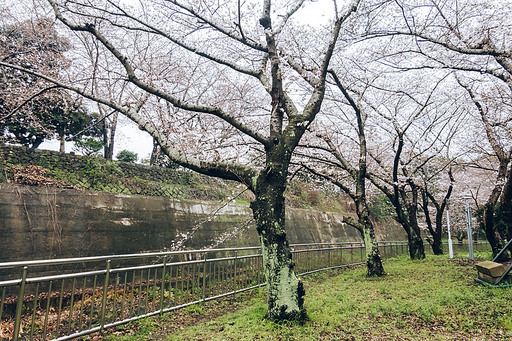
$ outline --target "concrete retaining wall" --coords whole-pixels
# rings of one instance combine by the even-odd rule
[[[249,222],[252,213],[248,205],[229,204],[219,209],[224,203],[177,200],[169,198],[122,195],[102,192],[94,192],[65,189],[0,184],[0,262],[30,259],[37,259],[130,253],[168,248],[184,239],[183,248],[201,248],[205,246],[254,246],[259,244],[256,230]],[[333,242],[361,240],[356,229],[342,225],[340,214],[298,209],[287,209],[287,232],[290,243]],[[377,233],[379,240],[392,240],[405,239],[405,233],[393,223],[388,226],[378,226]],[[217,214],[210,219],[212,212],[217,210]]]

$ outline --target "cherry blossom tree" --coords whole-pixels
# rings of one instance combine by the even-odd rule
[[[493,121],[493,116],[509,115],[509,110],[506,106],[512,90],[512,63],[510,51],[511,22],[512,18],[507,4],[500,1],[482,1],[462,0],[452,1],[430,0],[418,0],[408,1],[397,0],[388,2],[384,11],[393,21],[372,21],[368,26],[364,36],[368,39],[376,39],[380,42],[381,50],[376,53],[381,62],[397,70],[418,70],[426,72],[428,70],[453,70],[458,72],[458,76],[469,92],[469,97],[459,102],[461,107],[473,102],[481,122],[480,127],[488,139],[474,146],[464,143],[467,150],[481,148],[485,156],[489,151],[481,146],[489,147],[494,154],[496,179],[491,192],[482,211],[482,221],[494,254],[502,247],[501,238],[494,227],[495,216],[504,214],[508,222],[509,203],[505,185],[508,179],[510,159],[510,146],[504,139],[507,135],[504,129],[495,129],[499,126],[488,123]],[[503,103],[499,115],[491,115],[482,99],[488,96],[484,93],[478,93],[489,86],[473,86],[477,83],[500,83],[498,92]],[[506,120],[502,120],[500,126],[504,128]],[[457,87],[453,87],[454,94],[458,92]],[[501,203],[505,203],[504,210],[501,209]],[[468,126],[463,129],[473,130]]]
[[[0,86],[0,125],[1,133],[8,142],[17,143],[30,147],[37,148],[45,139],[50,138],[55,134],[54,126],[47,118],[52,115],[43,115],[36,110],[43,102],[50,108],[58,108],[60,103],[66,102],[61,91],[55,91],[56,86],[31,75],[21,73],[15,70],[3,68],[0,72],[1,81]],[[9,11],[2,12],[0,27],[0,60],[4,62],[13,63],[29,69],[44,72],[49,75],[54,76],[69,66],[64,54],[69,48],[69,41],[58,34],[53,23],[49,18],[37,18],[33,20],[18,21]]]
[[[64,81],[2,61],[2,66],[36,75],[49,82],[56,84],[121,113],[135,122],[157,140],[160,146],[173,162],[200,173],[242,183],[254,193],[255,199],[251,205],[257,230],[260,236],[266,277],[269,289],[267,318],[277,320],[303,320],[306,316],[303,305],[304,287],[295,274],[284,226],[285,212],[284,198],[290,162],[294,150],[319,111],[324,97],[327,72],[342,25],[357,8],[359,1],[350,2],[342,6],[334,0],[327,12],[333,16],[317,29],[322,35],[293,37],[301,31],[302,23],[295,18],[307,6],[317,5],[305,2],[239,1],[147,1],[132,5],[114,1],[66,1],[48,0],[58,20],[71,31],[87,33],[99,43],[102,52],[115,57],[116,65],[101,65],[120,73],[125,81],[127,95],[122,99],[99,96],[77,82],[72,85]],[[179,132],[170,135],[161,129],[141,110],[147,101],[156,99],[178,109],[177,118],[188,116],[188,123],[195,128],[184,138]],[[243,84],[266,100],[248,107],[235,105],[218,97],[235,79],[237,84]],[[241,157],[238,162],[231,162],[229,153],[224,159],[225,152],[249,143],[259,144],[264,150],[263,168],[254,167]],[[215,146],[217,131],[233,130],[232,143],[209,153],[194,148],[206,137]],[[295,97],[293,83],[298,80],[309,86],[309,96],[303,99]],[[186,60],[200,57],[202,72],[180,67]],[[175,69],[162,79],[153,67]],[[187,79],[194,79],[193,87],[188,88],[182,86]],[[260,13],[259,18],[254,17],[255,10]]]
[[[366,134],[366,129],[367,114],[359,103],[344,86],[335,71],[330,70],[330,74],[336,87],[346,101],[346,105],[351,108],[354,113],[355,119],[354,129],[357,137],[353,139],[355,143],[355,149],[359,150],[351,161],[346,155],[349,148],[343,143],[336,143],[332,140],[339,134],[343,134],[343,129],[351,125],[344,122],[343,117],[336,117],[335,121],[346,123],[339,126],[340,130],[331,127],[325,132],[318,135],[323,142],[306,146],[308,150],[320,151],[320,153],[309,154],[309,159],[302,166],[311,173],[332,183],[349,196],[355,204],[357,220],[347,216],[343,216],[343,222],[357,229],[361,234],[365,245],[367,272],[367,276],[381,276],[385,274],[379,250],[374,226],[370,216],[370,211],[367,196],[367,178],[368,156]],[[343,110],[335,107],[329,106],[330,115],[335,118],[334,112]],[[353,120],[352,115],[348,120]],[[322,151],[328,154],[321,153]]]

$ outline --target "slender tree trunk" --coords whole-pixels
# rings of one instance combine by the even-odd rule
[[[367,150],[365,128],[365,121],[363,112],[358,104],[344,87],[335,72],[331,73],[336,84],[352,107],[356,115],[358,136],[359,140],[359,156],[357,169],[351,166],[340,153],[336,152],[336,148],[330,139],[325,139],[331,149],[331,153],[335,156],[343,167],[347,170],[354,180],[356,185],[356,194],[351,193],[350,189],[340,183],[334,182],[354,200],[358,217],[358,224],[354,225],[362,235],[365,245],[367,264],[367,276],[383,276],[385,273],[383,268],[376,237],[374,227],[370,219],[370,213],[366,197],[367,158]]]
[[[107,159],[111,160],[113,159],[114,151],[115,137],[117,126],[118,116],[118,112],[115,112],[112,116],[112,120],[110,128],[110,130],[109,151]]]
[[[107,118],[104,118],[103,121],[103,140],[104,158],[108,160],[110,159],[108,157],[110,153],[110,148],[108,136],[109,136],[108,131],[109,133],[109,128],[107,120]]]
[[[153,146],[150,158],[150,166],[154,166],[158,159],[161,152],[161,150],[157,140],[154,137],[153,139]]]
[[[266,278],[268,285],[268,310],[265,318],[278,321],[289,320],[305,321],[307,317],[303,304],[303,297],[305,293],[302,282],[296,276],[294,270],[294,264],[285,232],[285,211],[284,192],[286,184],[286,168],[271,169],[267,167],[267,170],[260,173],[255,188],[256,199],[251,204],[256,225],[260,237]]]
[[[113,160],[114,148],[115,136],[117,124],[118,116],[118,111],[112,114],[110,125],[108,122],[108,118],[103,119],[103,131],[104,153],[104,158],[108,160]]]
[[[63,135],[61,136],[59,136],[60,143],[60,147],[59,152],[63,154],[65,153],[65,136]]]

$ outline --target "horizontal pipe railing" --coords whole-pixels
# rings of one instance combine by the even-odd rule
[[[231,296],[266,285],[260,247],[155,252],[91,257],[11,262],[0,263],[0,275],[18,277],[0,281],[0,316],[3,326],[10,325],[0,338],[36,340],[66,340],[98,332],[143,318],[160,314],[203,302]],[[294,244],[290,245],[295,264],[296,273],[301,276],[365,263],[364,243],[360,242]],[[379,242],[382,257],[387,258],[408,253],[407,242],[401,241]],[[59,266],[73,266],[77,268],[92,267],[83,271],[63,270]]]
[[[178,255],[217,252],[227,252],[239,250],[258,250],[262,248],[259,246],[254,246],[254,247],[214,249],[193,250],[171,251],[153,252],[130,254],[111,255],[74,258],[68,258],[24,261],[20,261],[0,263],[0,269],[17,267],[30,266],[60,265],[74,263],[84,263],[111,260],[120,260],[137,258],[152,257],[158,256],[159,257],[171,255]]]

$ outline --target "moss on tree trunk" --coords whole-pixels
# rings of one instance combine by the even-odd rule
[[[262,172],[258,178],[255,194],[256,198],[251,205],[256,225],[260,238],[266,279],[268,286],[268,310],[265,318],[278,321],[289,320],[295,320],[303,323],[307,318],[303,304],[303,298],[305,293],[303,285],[294,273],[294,264],[285,232],[285,215],[284,192],[286,185],[286,172],[282,167],[281,170],[269,167],[267,171]]]
[[[364,228],[364,238],[366,253],[367,275],[370,276],[382,276],[385,274],[381,259],[380,254],[378,247],[378,243],[375,237],[375,233],[373,227],[370,229]]]

